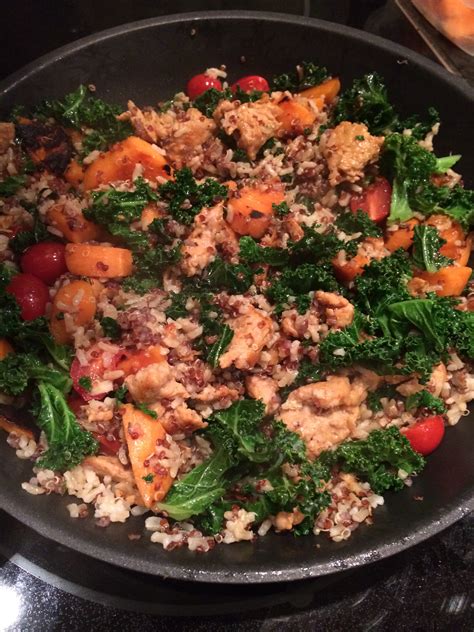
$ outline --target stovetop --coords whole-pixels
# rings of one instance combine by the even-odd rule
[[[474,514],[465,518],[444,532],[419,545],[392,558],[361,569],[322,579],[265,586],[225,586],[187,583],[160,579],[125,571],[91,559],[44,538],[0,511],[0,631],[93,630],[186,630],[265,631],[308,630],[398,631],[453,630],[460,632],[474,629]],[[392,1],[374,0],[205,0],[100,0],[62,0],[59,12],[57,0],[17,0],[2,8],[3,31],[2,46],[10,54],[0,56],[0,78],[56,47],[93,32],[119,24],[152,16],[203,9],[245,9],[278,11],[327,19],[364,29],[394,40],[432,58],[431,51]]]

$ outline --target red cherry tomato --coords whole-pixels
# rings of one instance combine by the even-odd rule
[[[119,355],[113,359],[109,366],[104,367],[104,352],[97,345],[88,350],[88,360],[87,364],[81,364],[77,358],[74,359],[71,365],[70,373],[75,391],[86,401],[94,399],[102,399],[106,396],[108,391],[102,392],[97,388],[104,379],[104,372],[115,369]]]
[[[81,408],[84,404],[84,400],[79,394],[74,391],[72,391],[67,400],[68,405],[72,412],[78,417],[81,411]]]
[[[245,93],[249,93],[255,90],[266,92],[270,90],[270,87],[268,82],[264,77],[256,75],[252,75],[241,78],[234,83],[231,87],[232,92],[236,92],[238,87]]]
[[[427,417],[420,420],[410,427],[401,431],[409,441],[413,450],[425,456],[433,452],[440,444],[444,436],[445,430],[444,421],[441,415]]]
[[[24,320],[33,320],[44,315],[46,309],[46,305],[49,300],[49,292],[47,287],[44,282],[32,274],[26,273],[20,273],[11,279],[10,284],[6,287],[6,291],[13,295],[20,307],[21,315]]]
[[[117,454],[121,446],[120,440],[113,438],[115,439],[108,439],[105,435],[101,434],[93,433],[95,438],[97,439],[100,445],[100,451],[104,454],[114,456]]]
[[[199,96],[208,90],[214,88],[217,90],[222,91],[222,84],[220,80],[216,78],[213,78],[205,74],[198,74],[193,77],[188,81],[186,89],[186,94],[191,100],[195,100]]]
[[[390,209],[392,190],[390,183],[383,177],[378,178],[361,193],[353,196],[350,201],[350,209],[355,213],[359,210],[366,212],[373,221],[378,223],[383,221],[389,215]]]
[[[23,271],[29,273],[33,274],[50,286],[57,280],[56,279],[67,271],[65,259],[65,244],[54,242],[43,242],[34,245],[27,249],[21,258],[20,264]]]

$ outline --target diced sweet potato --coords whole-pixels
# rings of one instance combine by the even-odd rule
[[[163,466],[155,467],[150,459],[159,444],[165,440],[166,433],[161,422],[138,410],[132,404],[126,404],[121,408],[124,433],[128,448],[129,457],[136,484],[146,507],[150,508],[165,497],[172,484],[173,479]]]
[[[131,250],[109,246],[105,246],[86,244],[67,244],[65,254],[67,268],[71,273],[79,276],[112,278],[125,277],[130,275],[132,271],[133,260]]]
[[[99,239],[101,232],[100,227],[94,223],[84,218],[81,212],[73,215],[69,214],[64,204],[56,204],[50,208],[47,214],[47,223],[61,232],[65,239],[73,243],[82,243]]]
[[[390,252],[394,252],[400,248],[407,250],[412,246],[414,237],[414,228],[420,222],[416,219],[412,219],[402,224],[394,231],[387,231],[386,235],[385,246]]]
[[[54,298],[51,314],[50,327],[51,332],[56,341],[61,344],[66,344],[71,341],[72,335],[67,329],[65,321],[65,313],[69,314],[75,327],[82,326],[91,322],[95,315],[97,302],[96,303],[95,289],[89,282],[81,280],[75,280],[59,289]]]
[[[14,350],[12,346],[6,339],[2,338],[0,340],[0,360],[2,360],[9,354],[14,352]]]
[[[338,77],[329,79],[321,84],[305,90],[300,93],[300,95],[309,99],[315,100],[316,104],[321,108],[321,103],[320,99],[327,103],[331,103],[339,93],[341,85]]]
[[[171,171],[164,156],[152,145],[139,137],[131,136],[114,146],[108,151],[100,155],[87,169],[84,175],[84,186],[86,190],[96,188],[103,184],[107,184],[116,181],[131,180],[137,165],[142,165],[142,176],[153,181],[158,177],[170,178]]]
[[[370,261],[369,258],[359,254],[356,255],[343,264],[337,258],[332,261],[336,277],[341,281],[347,283],[354,281],[355,277],[363,273],[364,266],[368,265]]]
[[[282,101],[278,104],[280,109],[279,119],[283,129],[286,134],[300,134],[306,129],[312,126],[316,118],[316,113],[309,105],[307,101],[294,96],[294,98]]]
[[[9,433],[13,432],[18,435],[27,437],[29,439],[34,439],[34,435],[32,431],[17,424],[0,415],[0,428]]]
[[[82,182],[84,177],[84,172],[83,168],[76,160],[72,159],[69,164],[64,174],[65,180],[77,188]]]
[[[453,265],[442,268],[436,272],[432,273],[418,271],[417,276],[429,283],[430,289],[434,290],[438,296],[460,296],[467,284],[472,273],[472,268],[464,266]]]
[[[285,197],[283,191],[278,187],[271,189],[264,189],[260,187],[256,187],[246,186],[235,192],[229,201],[227,220],[233,230],[240,235],[249,235],[257,239],[263,236],[269,225],[274,212],[273,205],[277,205],[284,201]]]
[[[132,352],[125,358],[118,363],[117,369],[124,371],[125,377],[136,373],[141,369],[152,364],[158,363],[165,360],[165,356],[163,355],[161,347],[157,345],[153,345],[143,350],[134,353]]]

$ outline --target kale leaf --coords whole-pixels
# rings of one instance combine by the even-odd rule
[[[206,178],[202,184],[198,184],[189,168],[186,167],[174,173],[174,180],[171,180],[160,186],[159,190],[159,194],[162,199],[168,203],[170,213],[175,220],[182,224],[189,225],[194,221],[194,218],[202,208],[211,206],[222,200],[226,199],[228,191],[226,186],[211,178]]]
[[[338,229],[349,235],[357,233],[361,233],[361,238],[372,237],[379,237],[382,235],[382,231],[378,225],[369,217],[368,213],[358,209],[355,213],[351,211],[347,211],[337,216],[335,224]]]
[[[121,337],[122,330],[116,319],[109,317],[102,317],[100,320],[100,324],[104,332],[104,336],[109,338],[114,341],[119,340]]]
[[[405,403],[405,408],[410,411],[414,411],[422,409],[425,409],[433,413],[442,414],[446,412],[446,405],[442,399],[433,395],[428,390],[422,390],[407,397]]]
[[[82,462],[85,457],[97,453],[98,443],[91,433],[82,429],[77,422],[73,413],[67,405],[63,392],[50,383],[39,381],[38,387],[40,402],[36,418],[37,425],[45,432],[48,443],[48,449],[36,463],[40,467],[60,471],[69,470]]]
[[[242,262],[252,264],[258,263],[267,264],[276,267],[281,267],[287,265],[289,258],[289,254],[285,249],[270,247],[261,247],[252,237],[246,236],[240,238],[239,244],[240,248],[239,257]]]
[[[421,270],[425,270],[432,273],[441,268],[452,264],[453,260],[446,257],[440,253],[440,248],[447,242],[441,238],[437,229],[433,226],[417,225],[414,230],[414,238],[412,255],[413,261],[417,268]]]
[[[221,290],[225,290],[232,294],[240,294],[244,293],[249,289],[253,282],[254,271],[247,264],[232,264],[225,262],[221,257],[216,257],[214,261],[204,270],[201,278],[197,281],[193,279],[193,285],[201,289],[215,292]]]
[[[416,210],[427,215],[439,213],[447,215],[459,222],[465,230],[469,231],[474,225],[474,190],[465,189],[458,185],[452,188],[444,186],[439,187],[432,184],[429,184],[413,193],[413,205]]]
[[[380,494],[390,490],[402,490],[405,484],[398,474],[399,470],[403,470],[408,475],[417,474],[423,469],[425,462],[424,458],[412,449],[408,440],[400,432],[397,428],[392,427],[388,429],[372,431],[366,440],[345,442],[337,447],[334,451],[323,453],[320,457],[321,461],[328,465],[339,464],[344,471],[356,474],[361,480],[368,482],[374,492]]]
[[[271,91],[284,91],[288,90],[292,92],[299,92],[306,89],[320,84],[330,78],[330,76],[326,68],[310,62],[304,61],[298,65],[294,71],[289,73],[285,73],[274,77],[271,82]]]
[[[10,176],[6,177],[3,181],[0,181],[0,197],[10,197],[14,195],[19,189],[25,185],[26,181],[26,176],[22,175],[17,175],[15,176]]]
[[[63,99],[49,100],[44,101],[34,112],[34,116],[45,118],[51,117],[63,125],[77,129],[92,128],[91,132],[86,133],[82,142],[84,155],[94,150],[105,150],[111,144],[124,139],[133,133],[133,129],[129,121],[118,120],[117,116],[121,111],[121,107],[111,105],[100,99],[93,97],[85,85],[80,85],[77,90],[64,96]]]

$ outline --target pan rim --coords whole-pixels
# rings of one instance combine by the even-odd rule
[[[474,510],[474,489],[466,491],[452,503],[443,509],[443,514],[436,519],[432,517],[420,521],[419,526],[415,533],[410,533],[407,528],[389,541],[370,551],[348,554],[338,563],[313,561],[304,566],[292,567],[281,570],[246,570],[241,569],[205,570],[197,568],[187,569],[173,561],[172,552],[166,562],[150,561],[119,553],[99,543],[95,544],[86,539],[86,532],[81,539],[53,523],[35,522],[35,515],[23,508],[20,494],[15,495],[15,490],[0,491],[0,507],[25,524],[42,535],[72,549],[114,565],[156,576],[189,581],[236,584],[249,583],[272,583],[313,578],[363,566],[371,562],[389,557],[423,541],[441,531]],[[409,49],[381,37],[342,25],[316,19],[271,12],[247,11],[207,11],[185,13],[145,19],[117,26],[80,39],[45,54],[0,82],[0,100],[19,84],[26,82],[39,70],[65,57],[71,56],[93,44],[124,35],[165,25],[182,24],[194,25],[207,20],[230,21],[249,21],[276,22],[311,27],[330,34],[336,33],[361,43],[367,43],[421,66],[441,81],[448,84],[474,102],[474,89],[462,78],[451,75],[436,63]]]

